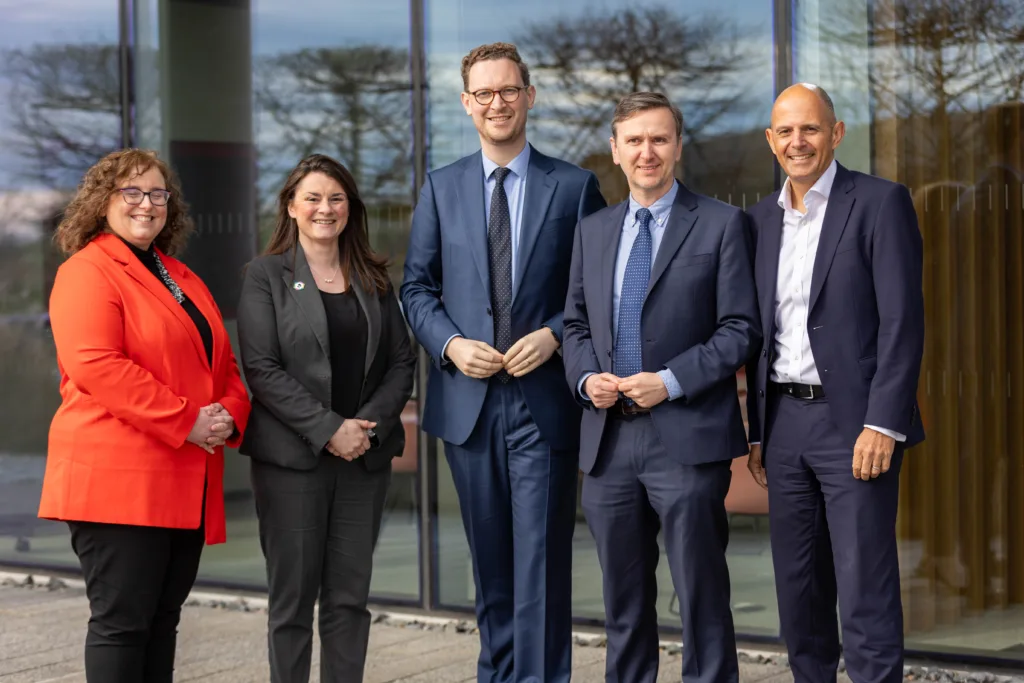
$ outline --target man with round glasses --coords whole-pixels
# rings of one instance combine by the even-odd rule
[[[462,104],[478,131],[482,150],[428,175],[415,210],[401,295],[408,322],[432,361],[422,428],[442,440],[455,484],[473,561],[481,651],[477,668],[479,681],[569,682],[571,665],[571,562],[576,503],[580,409],[566,383],[559,347],[575,225],[585,216],[605,206],[595,174],[538,152],[526,139],[526,121],[537,94],[515,45],[496,43],[475,48],[462,60]]]

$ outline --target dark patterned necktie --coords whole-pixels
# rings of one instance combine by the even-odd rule
[[[491,285],[491,300],[494,323],[494,348],[503,355],[512,346],[511,320],[512,288],[512,262],[511,221],[508,201],[503,182],[510,172],[508,168],[498,167],[493,172],[495,186],[492,194],[488,230],[489,262]],[[504,384],[511,378],[503,368],[495,376]]]
[[[620,294],[616,340],[613,361],[613,371],[616,376],[624,378],[642,372],[641,319],[643,304],[650,277],[652,252],[652,238],[649,225],[653,215],[647,208],[640,208],[636,213],[639,229],[628,258]],[[627,398],[625,402],[632,405],[632,400]]]

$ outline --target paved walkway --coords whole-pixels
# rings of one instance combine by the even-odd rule
[[[5,586],[0,581],[0,680],[4,683],[84,683],[82,651],[88,606],[83,590],[76,585],[22,586],[8,579]],[[199,681],[206,683],[264,683],[269,680],[266,664],[266,615],[262,600],[221,602],[202,594],[197,594],[184,609],[179,634],[176,682]],[[478,640],[470,625],[422,619],[428,623],[406,621],[381,614],[373,626],[364,683],[442,683],[475,681],[475,662],[478,652]],[[574,683],[600,683],[603,679],[605,652],[601,646],[577,645],[573,652]],[[745,660],[740,669],[743,683],[780,683],[793,679],[783,664]],[[680,681],[680,656],[667,648],[662,653],[659,681]],[[314,663],[319,654],[315,645]],[[312,681],[320,681],[315,672]]]

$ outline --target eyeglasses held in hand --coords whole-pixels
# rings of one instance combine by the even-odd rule
[[[163,206],[167,204],[172,193],[166,190],[154,190],[145,192],[137,188],[122,188],[118,190],[121,194],[125,202],[130,205],[140,205],[143,201],[144,197],[148,196],[153,206]]]

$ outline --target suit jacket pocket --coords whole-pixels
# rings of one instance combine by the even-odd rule
[[[687,256],[678,256],[669,264],[668,268],[680,268],[706,264],[712,261],[712,253],[704,253]]]
[[[877,356],[869,356],[858,360],[862,377],[867,380],[871,380],[876,373],[877,365]]]

